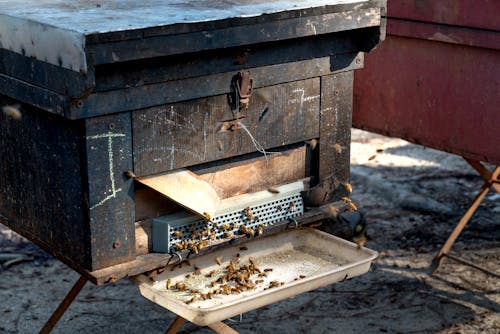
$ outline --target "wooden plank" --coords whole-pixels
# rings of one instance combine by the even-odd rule
[[[94,77],[92,68],[84,74],[42,61],[13,52],[4,49],[0,49],[0,73],[30,84],[58,94],[67,96],[71,98],[79,98],[85,95],[91,91],[94,85]],[[22,94],[14,98],[23,99]]]
[[[0,93],[14,99],[19,99],[19,102],[27,103],[36,107],[58,115],[64,115],[65,111],[69,110],[69,99],[63,96],[20,80],[0,73]]]
[[[178,54],[233,47],[317,35],[381,25],[380,16],[381,11],[379,7],[353,9],[342,12],[325,14],[303,18],[300,17],[269,22],[256,23],[251,25],[237,26],[208,31],[202,31],[177,35],[144,37],[138,40],[132,40],[118,41],[111,43],[87,45],[87,49],[94,65],[122,62],[143,58],[150,58]]]
[[[213,217],[220,203],[220,199],[217,193],[210,183],[188,170],[184,169],[179,169],[174,171],[148,177],[144,177],[136,178],[136,181],[155,190],[160,194],[164,196],[199,216],[200,218]]]
[[[232,163],[225,164],[223,168],[214,168],[196,172],[204,180],[210,183],[218,193],[220,198],[223,199],[246,193],[250,193],[268,189],[273,186],[288,183],[306,177],[305,167],[306,163],[306,151],[305,146],[293,149],[269,156],[267,160],[263,157]]]
[[[319,136],[319,78],[283,84],[255,90],[248,110],[240,115],[233,114],[225,96],[216,96],[206,99],[135,111],[133,115],[134,149],[134,170],[137,176],[149,175],[257,151],[250,134],[266,149],[299,142]],[[238,123],[234,131],[224,130],[224,122],[240,116],[239,123],[246,127],[248,133]]]
[[[237,72],[228,72],[175,81],[171,81],[137,87],[128,87],[124,89],[93,93],[86,99],[71,105],[70,110],[67,116],[74,119],[137,109],[217,95],[230,93],[231,89],[231,81]],[[354,69],[362,68],[362,60],[357,53],[349,53],[334,56],[254,68],[248,68],[254,79],[254,89],[293,81],[306,79]]]
[[[311,36],[306,39],[294,39],[261,44],[249,45],[186,54],[152,58],[131,62],[119,63],[97,66],[96,71],[96,83],[95,92],[114,90],[129,87],[135,87],[173,80],[178,80],[218,73],[233,72],[259,67],[325,57],[347,53],[356,53],[368,41],[373,39],[373,35],[378,36],[377,27],[324,35]],[[364,50],[369,50],[374,46],[365,45]]]
[[[318,184],[308,192],[305,201],[308,205],[318,206],[333,200],[339,200],[348,194],[345,186],[349,182],[350,150],[350,133],[352,118],[352,96],[353,72],[345,72],[343,73],[327,76],[321,78],[321,109],[320,132],[319,150],[318,155],[317,178]]]
[[[89,237],[84,218],[83,197],[84,191],[81,178],[82,164],[80,153],[84,147],[80,139],[82,135],[82,122],[72,122],[27,105],[20,106],[21,118],[17,120],[0,116],[0,198],[0,215],[4,216],[3,223],[15,231],[40,245],[54,255],[72,261],[74,265],[90,269]],[[17,102],[0,95],[0,105],[11,105]]]
[[[122,114],[110,115],[85,120],[86,160],[86,172],[84,181],[88,186],[88,197],[85,202],[88,203],[88,215],[90,231],[92,265],[91,271],[130,260],[135,257],[135,238],[133,188],[133,180],[126,177],[125,172],[132,170],[132,142],[130,113]]]

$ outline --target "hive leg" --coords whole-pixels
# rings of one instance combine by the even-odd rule
[[[207,326],[211,329],[216,333],[223,334],[238,334],[238,332],[229,326],[222,322],[218,322],[209,325]]]
[[[87,277],[81,276],[66,296],[55,311],[54,311],[49,319],[39,333],[42,334],[46,334],[50,333],[59,320],[71,304],[82,289],[87,281]]]
[[[185,321],[185,319],[179,316],[177,316],[171,324],[165,333],[166,334],[173,334],[177,333],[184,323]]]
[[[498,192],[500,192],[500,182],[499,178],[500,174],[500,167],[496,167],[494,171],[491,173],[478,161],[465,159],[486,181],[469,208],[459,221],[455,228],[449,236],[447,240],[435,257],[432,262],[431,267],[433,273],[437,271],[443,259],[447,254],[465,226],[479,206],[482,201],[491,188],[495,189]],[[487,270],[480,269],[486,272]]]

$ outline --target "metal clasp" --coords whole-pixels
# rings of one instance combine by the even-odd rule
[[[243,109],[247,109],[250,101],[250,98],[253,92],[253,79],[249,71],[239,71],[236,77],[235,83],[237,95],[238,108],[239,110]]]

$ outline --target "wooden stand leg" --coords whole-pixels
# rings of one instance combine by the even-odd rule
[[[484,178],[486,182],[482,187],[478,194],[469,208],[454,229],[443,246],[432,261],[431,268],[433,273],[437,271],[444,257],[447,254],[465,226],[479,206],[482,201],[491,188],[499,191],[498,186],[500,171],[500,167],[496,167],[492,174],[480,163],[481,162],[466,159],[469,164]]]
[[[185,321],[185,319],[179,316],[177,316],[171,324],[165,333],[166,334],[173,334],[177,333],[184,323]]]
[[[61,303],[51,316],[39,333],[42,334],[46,334],[50,333],[59,320],[71,304],[87,282],[87,277],[81,276],[69,292]]]
[[[218,322],[207,326],[211,329],[216,333],[223,334],[238,334],[238,332],[229,326],[222,322]]]

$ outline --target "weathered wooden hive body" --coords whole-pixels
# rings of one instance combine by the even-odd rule
[[[0,3],[0,97],[2,106],[15,106],[22,118],[13,117],[5,107],[0,123],[0,221],[31,240],[78,271],[89,275],[95,282],[152,269],[165,259],[148,253],[148,246],[136,247],[136,225],[173,210],[175,206],[162,196],[134,181],[131,175],[142,178],[186,168],[212,183],[222,198],[253,192],[309,177],[310,191],[304,193],[305,204],[315,206],[337,200],[346,195],[344,184],[348,183],[353,71],[363,66],[363,53],[377,45],[384,34],[385,1],[374,0],[256,1],[99,1],[33,1],[29,4],[12,0]],[[251,83],[254,89],[246,109],[236,87]],[[281,153],[262,156],[262,149]]]

